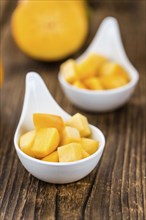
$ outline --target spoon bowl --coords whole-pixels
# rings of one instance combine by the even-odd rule
[[[22,134],[34,128],[32,118],[33,113],[37,112],[44,113],[60,115],[64,120],[64,121],[68,120],[71,116],[62,109],[56,102],[51,95],[43,81],[37,73],[31,72],[26,75],[26,87],[23,107],[21,116],[15,134],[14,139],[14,143],[17,154],[22,164],[26,169],[30,173],[37,178],[43,181],[58,184],[63,184],[73,182],[78,180],[84,177],[90,173],[95,167],[98,163],[104,150],[105,140],[104,136],[101,131],[97,128],[91,125],[90,126],[92,133],[92,138],[99,141],[99,148],[95,153],[88,157],[84,159],[78,161],[72,162],[59,162],[61,163],[53,162],[47,162],[36,159],[29,156],[22,152],[22,151],[19,147],[19,139]]]
[[[130,98],[133,93],[138,82],[139,76],[138,72],[133,66],[129,60],[125,52],[122,42],[118,23],[116,19],[112,17],[108,17],[103,20],[94,38],[89,46],[85,52],[77,59],[77,63],[83,60],[91,53],[95,53],[100,54],[118,63],[124,67],[127,71],[129,73],[130,81],[127,85],[114,89],[108,90],[94,91],[83,89],[76,88],[65,81],[60,71],[58,77],[61,86],[65,94],[70,101],[77,106],[82,109],[89,110],[87,111],[101,112],[110,111],[118,108],[125,104]]]

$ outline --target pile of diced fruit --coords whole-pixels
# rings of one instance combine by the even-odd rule
[[[53,162],[70,162],[80,160],[87,157],[96,152],[99,146],[99,141],[91,139],[91,130],[89,126],[88,121],[86,117],[79,113],[78,113],[71,117],[68,121],[64,122],[60,116],[56,115],[37,113],[33,114],[33,120],[35,129],[28,132],[24,134],[20,137],[19,145],[21,150],[26,154],[30,156],[44,161]]]
[[[129,74],[127,72],[121,65],[106,58],[106,57],[96,54],[90,54],[90,55],[80,62],[76,62],[75,60],[71,59],[68,60],[61,65],[60,70],[61,73],[65,80],[73,86],[74,86],[81,89],[96,90],[106,90],[113,89],[126,85],[130,80]]]

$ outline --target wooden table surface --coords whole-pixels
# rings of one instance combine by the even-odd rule
[[[4,72],[5,76],[4,83],[1,89],[1,107],[0,154],[0,219],[17,220],[21,219],[30,220],[37,219],[44,220],[48,219],[69,220],[78,220],[82,219],[93,220],[105,220],[109,219],[118,220],[134,219],[144,220],[146,217],[146,197],[145,190],[146,172],[145,123],[145,112],[146,100],[145,96],[146,88],[145,80],[146,72],[146,45],[145,38],[146,30],[145,26],[146,10],[146,6],[145,1],[103,1],[92,1],[92,10],[90,26],[90,33],[85,46],[73,57],[77,57],[87,46],[92,39],[102,19],[108,16],[113,16],[118,19],[124,44],[128,55],[131,61],[138,70],[140,75],[140,80],[135,92],[129,102],[123,107],[115,111],[108,113],[93,113],[82,111],[71,104],[64,95],[59,85],[57,78],[57,74],[60,62],[52,63],[46,63],[34,61],[23,54],[17,47],[12,39],[10,25],[10,18],[13,11],[16,6],[16,1],[1,0],[1,54],[3,61]],[[20,115],[22,107],[24,94],[26,73],[31,70],[36,71],[43,77],[50,91],[61,107],[71,114],[80,112],[87,116],[90,123],[100,128],[106,136],[106,144],[104,152],[99,164],[88,176],[77,182],[64,185],[59,185],[51,184],[40,181],[29,174],[22,166],[16,154],[13,143],[13,137]]]

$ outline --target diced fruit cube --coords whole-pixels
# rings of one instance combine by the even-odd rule
[[[81,137],[85,137],[90,135],[91,134],[91,130],[90,130],[87,118],[79,113],[76,114],[69,119],[66,123],[66,125],[76,128],[79,130],[80,134]]]
[[[58,148],[59,162],[70,162],[79,160],[83,158],[82,153],[82,148],[80,144],[78,143],[72,143],[59,147]]]
[[[97,77],[91,77],[86,79],[85,78],[84,83],[88,89],[95,90],[103,90],[103,87],[101,83],[99,78]]]
[[[82,154],[83,158],[86,158],[90,156],[89,152],[88,154],[82,147]]]
[[[57,129],[55,128],[41,128],[36,130],[36,136],[33,144],[32,149],[33,152],[36,157],[37,158],[41,158],[45,157],[49,154],[56,150],[56,149],[58,146],[60,139],[60,137]]]
[[[123,77],[119,75],[113,75],[115,76],[110,75],[109,76],[105,76],[101,77],[101,80],[100,78],[103,87],[105,88],[103,89],[112,89],[117,88],[123,86],[127,84],[127,80]]]
[[[115,76],[119,76],[124,79],[125,79],[125,80],[128,84],[129,80],[129,76],[126,70],[120,65],[114,62],[109,61],[104,63],[103,63],[100,68],[99,71],[98,75],[101,76],[107,76],[112,75],[113,77]]]
[[[96,152],[99,146],[99,142],[95,140],[86,138],[81,138],[81,142],[80,142],[82,147],[87,153],[91,155],[92,154]]]
[[[90,54],[88,57],[79,63],[77,65],[77,70],[78,78],[82,80],[83,79],[87,78],[88,77],[94,76],[96,75],[101,64],[107,60],[106,58],[100,55],[96,54]]]
[[[77,80],[78,81],[74,81],[76,82],[72,85],[74,86],[81,89],[86,89],[86,87],[81,81]]]
[[[34,157],[34,153],[32,151],[32,147],[35,137],[35,133],[36,135],[35,131],[30,131],[24,134],[20,137],[20,143],[19,141],[20,148],[24,153],[32,157]]]
[[[66,126],[64,130],[63,131],[62,136],[61,145],[65,145],[68,144],[72,142],[79,142],[80,140],[80,134],[78,130],[78,129],[72,127]]]
[[[64,126],[64,122],[63,120],[60,116],[56,115],[48,114],[37,113],[33,114],[33,121],[36,129],[43,128],[50,128],[48,127],[57,128],[59,132],[60,133],[61,133],[63,128],[64,128],[65,124]]]
[[[77,71],[77,66],[75,65],[77,65],[75,61],[76,60],[70,59],[68,60],[61,65],[60,69],[61,73],[66,81],[70,83],[72,83],[77,79],[76,75]]]
[[[58,151],[57,150],[55,151],[42,159],[43,161],[52,162],[59,162]]]

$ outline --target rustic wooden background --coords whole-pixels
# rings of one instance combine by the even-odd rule
[[[90,220],[106,220],[110,219],[117,220],[135,219],[144,220],[146,217],[146,197],[145,190],[146,172],[145,123],[146,99],[145,95],[146,89],[145,79],[146,73],[146,43],[145,39],[146,35],[146,5],[144,0],[107,1],[91,1],[91,8],[92,8],[90,33],[85,46],[74,56],[77,57],[84,50],[92,39],[102,19],[108,16],[113,16],[117,18],[120,25],[123,41],[128,55],[130,59],[139,72],[140,76],[140,81],[134,94],[129,103],[114,112],[101,114],[94,114],[82,111],[71,104],[64,96],[57,80],[57,74],[60,63],[46,63],[34,61],[23,54],[17,47],[12,39],[10,27],[10,19],[17,2],[16,0],[1,0],[0,10],[1,18],[1,34],[0,43],[5,77],[3,85],[1,89],[1,109],[0,152],[0,219],[17,220],[21,219],[30,220],[47,220],[78,220],[83,219]],[[65,185],[59,185],[49,184],[38,180],[32,176],[24,169],[19,161],[14,148],[13,141],[14,134],[20,115],[22,107],[24,91],[24,85],[26,73],[31,70],[36,71],[43,77],[50,91],[56,100],[65,110],[71,114],[78,112],[85,114],[91,123],[100,128],[106,136],[106,147],[101,161],[91,174],[78,182]]]

